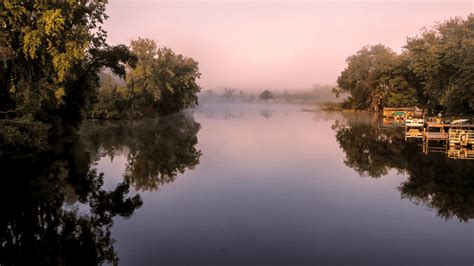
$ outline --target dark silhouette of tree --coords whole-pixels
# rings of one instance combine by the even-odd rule
[[[259,99],[265,101],[275,98],[274,97],[271,91],[267,90],[264,90],[261,94],[260,92]]]
[[[103,187],[103,175],[97,173],[87,151],[81,149],[82,145],[74,136],[66,142],[59,143],[55,148],[39,154],[22,154],[18,153],[14,156],[0,156],[0,166],[2,170],[0,189],[0,204],[2,212],[0,216],[0,264],[5,265],[67,265],[97,265],[106,262],[117,264],[118,258],[113,247],[113,239],[110,232],[114,217],[119,216],[129,217],[142,203],[140,195],[128,196],[129,183],[125,182],[121,183],[112,191],[106,191]],[[75,203],[87,206],[87,210],[80,211],[74,207]]]
[[[260,113],[263,117],[267,119],[271,117],[272,116],[272,112],[268,110],[261,110]]]

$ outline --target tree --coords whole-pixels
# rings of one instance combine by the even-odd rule
[[[159,87],[160,87],[161,97],[159,108],[160,113],[165,114],[178,112],[184,109],[198,105],[198,99],[197,94],[201,89],[196,81],[200,77],[201,73],[199,72],[198,63],[191,58],[188,58],[180,54],[175,54],[170,48],[163,48],[158,50],[158,56],[156,72],[153,73],[158,81]]]
[[[231,100],[233,98],[234,94],[236,91],[235,89],[229,88],[224,88],[224,92],[222,98],[223,96],[224,100]]]
[[[90,113],[91,117],[104,118],[112,118],[127,117],[131,118],[142,117],[149,117],[161,114],[175,113],[198,104],[198,99],[197,95],[201,88],[196,82],[200,75],[197,61],[179,54],[175,54],[170,48],[159,48],[153,40],[139,38],[131,42],[130,48],[133,54],[138,58],[138,62],[135,67],[128,68],[125,84],[121,85],[118,84],[114,90],[107,89],[108,84],[102,84],[103,89],[98,102],[92,109]]]
[[[110,47],[105,43],[106,33],[99,25],[106,19],[105,10],[106,0],[92,1],[20,1],[6,0],[0,3],[0,44],[3,62],[0,66],[0,112],[11,118],[21,119],[23,123],[29,121],[34,121],[52,125],[50,132],[61,133],[66,127],[78,125],[94,97],[98,83],[97,72],[105,66],[118,75],[125,75],[124,63],[134,65],[135,58],[125,46]]]
[[[421,36],[408,39],[405,48],[411,59],[410,68],[420,80],[422,93],[426,100],[426,105],[433,109],[445,109],[451,113],[474,113],[474,107],[474,15],[472,14],[465,19],[458,17],[448,20],[431,29],[423,31]]]
[[[261,94],[260,92],[259,99],[262,100],[266,101],[274,98],[272,92],[268,90],[264,90]]]
[[[452,114],[474,114],[474,41],[474,15],[470,14],[466,19],[458,17],[445,21],[430,29],[425,29],[420,36],[408,38],[402,54],[396,54],[382,45],[370,46],[365,47],[347,59],[348,65],[338,78],[338,87],[333,90],[337,97],[342,92],[347,92],[351,95],[345,105],[354,109],[369,109],[377,112],[382,106],[397,106],[420,105],[425,106],[434,111],[444,110]]]
[[[420,86],[419,81],[409,67],[411,60],[408,54],[405,52],[396,56],[393,61],[388,73],[388,89],[384,95],[382,102],[383,106],[394,107],[398,107],[415,106],[420,103],[423,103],[424,99],[422,94],[419,89]]]
[[[198,63],[191,58],[184,57],[183,55],[174,53],[170,48],[158,48],[156,44],[153,40],[140,38],[131,42],[131,51],[136,54],[139,60],[136,68],[130,71],[129,77],[127,83],[128,90],[135,95],[139,94],[141,99],[137,100],[143,107],[148,108],[148,112],[165,114],[174,113],[198,104],[197,94],[201,89],[196,82],[200,75]]]
[[[364,47],[355,54],[347,59],[347,66],[338,78],[337,82],[339,87],[336,93],[347,92],[351,95],[349,99],[352,108],[357,109],[370,109],[374,111],[380,111],[382,100],[388,90],[389,86],[388,82],[389,78],[391,65],[396,55],[391,49],[380,44],[373,46],[368,46]]]

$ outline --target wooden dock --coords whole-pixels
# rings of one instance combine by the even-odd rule
[[[448,151],[448,157],[454,159],[461,159],[474,160],[474,151],[473,149],[459,148],[450,148]]]
[[[461,146],[474,145],[474,130],[473,130],[453,128],[449,130],[449,134],[448,138],[449,138],[450,145],[459,145]]]
[[[435,140],[447,140],[449,135],[450,134],[448,134],[444,132],[425,132],[424,135],[424,139],[425,137],[426,141]]]
[[[422,127],[418,126],[408,125],[405,126],[405,141],[409,138],[415,138],[422,139],[423,152],[426,154],[433,152],[442,152],[447,153],[449,158],[458,159],[474,159],[474,124],[444,124],[437,119],[435,120],[431,120],[425,121]]]

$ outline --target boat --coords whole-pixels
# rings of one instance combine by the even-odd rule
[[[410,127],[423,127],[424,125],[424,121],[423,119],[413,118],[408,118],[405,123],[405,126]]]
[[[451,121],[451,124],[463,124],[469,121],[469,119],[458,119]]]
[[[405,122],[405,139],[410,138],[422,138],[423,136],[424,125],[424,121],[423,119],[415,118],[407,118]]]

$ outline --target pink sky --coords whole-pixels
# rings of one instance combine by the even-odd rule
[[[232,1],[210,2],[194,1],[178,2],[164,1],[110,0],[107,11],[109,18],[104,26],[108,32],[109,44],[127,43],[138,37],[145,37],[153,39],[161,46],[166,46],[198,61],[202,75],[199,84],[205,89],[214,89],[228,87],[250,90],[273,89],[293,89],[310,88],[314,83],[335,84],[338,75],[345,68],[345,59],[365,45],[382,43],[399,52],[404,44],[407,36],[414,36],[419,33],[421,28],[454,16],[466,16],[473,11],[474,1],[416,2],[397,2],[371,1],[367,2],[349,1],[328,2],[314,1],[310,2],[268,1]]]

